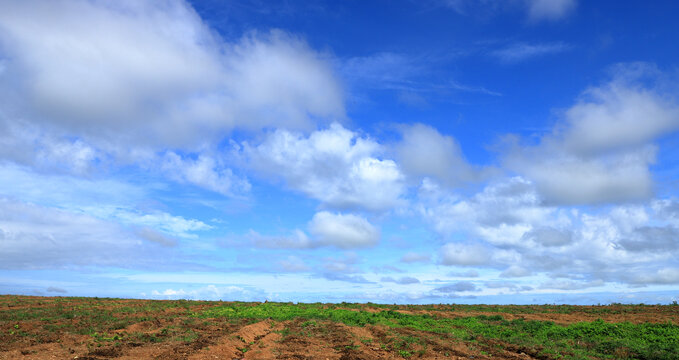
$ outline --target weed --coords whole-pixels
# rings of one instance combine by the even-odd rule
[[[409,358],[413,355],[412,354],[410,351],[404,350],[399,350],[398,352],[399,356],[403,357],[404,358]]]

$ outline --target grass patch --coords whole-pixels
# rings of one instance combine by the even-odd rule
[[[260,304],[233,303],[228,305],[209,308],[196,316],[206,318],[225,317],[239,319],[271,319],[279,321],[303,319],[309,327],[314,320],[325,320],[343,323],[350,326],[381,325],[397,328],[408,328],[421,331],[451,334],[467,342],[477,342],[484,339],[495,339],[511,344],[527,353],[549,357],[560,357],[566,359],[579,359],[590,357],[609,359],[675,359],[679,351],[679,326],[670,323],[660,324],[645,323],[635,324],[627,322],[617,323],[610,323],[600,320],[589,322],[580,322],[565,326],[556,324],[550,321],[528,321],[520,319],[507,321],[500,315],[487,316],[483,315],[457,318],[444,318],[425,314],[419,315],[405,314],[391,310],[372,312],[352,310],[319,304],[268,303]],[[410,345],[420,341],[416,338],[402,338],[393,344],[393,349],[399,351],[400,356],[409,357],[413,354]]]

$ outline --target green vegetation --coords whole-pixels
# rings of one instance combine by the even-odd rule
[[[608,359],[675,359],[679,351],[679,326],[671,323],[657,324],[648,323],[636,324],[627,322],[617,323],[610,323],[599,320],[588,322],[580,322],[565,326],[548,321],[506,320],[500,315],[447,318],[425,314],[406,314],[392,310],[370,312],[317,304],[266,303],[262,304],[234,303],[208,309],[196,315],[205,318],[225,317],[239,319],[270,319],[280,321],[298,319],[305,319],[309,323],[314,320],[324,320],[343,323],[350,326],[382,325],[394,328],[406,328],[433,333],[450,334],[463,341],[478,342],[487,339],[499,340],[530,354],[565,359],[583,359],[591,356]],[[404,357],[412,356],[411,344],[420,341],[416,338],[408,338],[388,346]]]
[[[237,352],[266,351],[283,356],[293,356],[301,344],[328,344],[335,352],[347,355],[386,351],[403,358],[413,359],[437,354],[441,356],[464,355],[497,358],[510,354],[525,353],[539,359],[679,359],[679,306],[675,303],[666,306],[637,304],[633,305],[616,304],[601,306],[545,305],[395,305],[342,303],[336,304],[250,303],[238,302],[168,301],[148,301],[124,299],[0,296],[0,358],[10,350],[28,354],[44,355],[33,345],[58,342],[74,356],[118,356],[133,348],[145,346],[186,354],[208,350],[222,338],[237,339],[239,328],[265,320],[270,326],[257,336],[273,331],[281,336],[273,342],[260,342],[258,337],[238,345]],[[344,325],[369,328],[347,330]]]

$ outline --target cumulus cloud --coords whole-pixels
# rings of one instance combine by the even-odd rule
[[[334,208],[361,208],[371,210],[387,210],[402,203],[401,197],[405,189],[400,169],[393,160],[378,158],[382,146],[368,138],[364,138],[334,122],[329,128],[312,132],[309,136],[281,129],[271,133],[261,144],[254,146],[244,142],[242,153],[248,163],[261,174],[282,178],[288,187],[293,188]]]
[[[660,273],[652,272],[659,268],[672,268],[674,251],[679,245],[676,240],[679,229],[675,200],[658,200],[646,205],[617,205],[598,209],[582,209],[559,207],[544,204],[531,181],[516,177],[486,186],[482,191],[468,198],[463,198],[444,192],[423,200],[420,209],[424,219],[430,222],[441,236],[453,240],[461,236],[468,239],[464,242],[451,241],[439,250],[440,264],[451,266],[472,266],[500,271],[498,275],[504,278],[515,278],[533,275],[545,275],[555,278],[567,278],[553,288],[559,290],[591,288],[613,282],[638,286],[647,280],[649,284],[662,284],[671,281],[671,270]],[[465,274],[453,273],[456,278]]]
[[[563,146],[573,153],[584,156],[623,149],[634,149],[669,133],[679,130],[679,104],[671,100],[668,95],[651,88],[646,88],[629,78],[631,71],[640,71],[639,64],[631,64],[627,68],[623,67],[612,81],[599,87],[594,87],[586,90],[577,103],[565,112],[565,129],[561,129],[558,135],[563,141]],[[645,72],[654,70],[645,68]]]
[[[602,280],[582,281],[556,280],[552,280],[542,284],[539,288],[546,289],[569,290],[577,290],[603,286],[606,283]]]
[[[174,152],[170,151],[163,156],[160,166],[161,171],[171,178],[178,182],[191,184],[225,195],[236,195],[246,193],[250,190],[251,186],[247,179],[236,176],[231,169],[227,167],[221,162],[214,158],[204,154],[200,154],[194,159],[183,157]]]
[[[334,246],[340,248],[345,248],[368,247],[376,245],[380,238],[380,233],[379,229],[372,225],[364,218],[351,214],[336,214],[324,211],[316,213],[309,224],[310,231],[320,244]]]
[[[547,146],[530,149],[523,149],[510,154],[505,158],[506,164],[509,168],[524,174],[528,178],[534,181],[545,202],[561,205],[596,204],[648,200],[653,194],[653,181],[649,168],[655,161],[657,147],[650,145],[637,149],[594,157],[583,158],[565,151],[562,147]]]
[[[263,235],[253,230],[248,233],[247,237],[257,247],[277,249],[312,249],[326,246],[330,246],[342,249],[349,249],[369,247],[376,245],[380,239],[380,230],[363,217],[352,214],[331,213],[326,211],[315,213],[308,225],[310,236],[297,228],[288,235],[277,236]]]
[[[25,121],[8,121],[0,113],[0,162],[10,162],[33,168],[39,171],[83,175],[88,175],[100,164],[107,162],[107,156],[102,152],[81,139],[70,139],[57,136],[43,130],[38,126]]]
[[[331,213],[323,211],[315,214],[308,224],[308,228],[311,236],[307,235],[304,231],[297,229],[288,235],[278,236],[262,235],[251,229],[247,236],[256,247],[268,248],[307,249],[330,246],[342,249],[362,248],[374,246],[380,241],[380,230],[363,217],[352,214]]]
[[[527,269],[520,266],[514,265],[512,265],[501,273],[500,277],[508,278],[523,277],[531,275],[531,271]]]
[[[639,77],[650,73],[649,66],[632,64],[615,68],[615,78],[608,83],[598,87],[590,88],[576,104],[565,112],[563,121],[555,126],[552,132],[542,137],[538,145],[521,145],[516,138],[507,141],[504,162],[507,168],[524,175],[535,183],[544,201],[549,203],[570,205],[612,203],[649,200],[653,193],[653,181],[649,167],[655,163],[657,148],[652,141],[679,129],[679,104],[671,100],[672,96],[651,85],[644,86]],[[658,79],[657,74],[649,74]]]
[[[399,164],[402,168],[404,173],[415,178],[428,177],[434,178],[441,183],[451,186],[455,186],[481,179],[481,171],[475,169],[465,160],[460,147],[456,140],[450,136],[440,134],[435,128],[422,124],[401,127],[403,138],[394,148]]]
[[[46,126],[63,129],[66,134],[85,135],[102,139],[131,141],[135,143],[180,147],[200,144],[235,127],[251,129],[274,125],[295,128],[310,128],[310,117],[343,117],[342,92],[323,56],[310,49],[302,40],[281,32],[262,34],[253,33],[234,43],[226,42],[208,28],[190,6],[182,0],[159,2],[122,1],[111,4],[100,1],[44,1],[4,2],[0,9],[0,44],[5,60],[4,80],[0,93],[19,93],[2,102],[6,109]]]
[[[448,243],[442,247],[440,253],[442,265],[471,266],[486,266],[490,264],[491,256],[489,253],[489,249],[477,244],[472,244]]]
[[[544,246],[561,246],[570,244],[573,240],[573,233],[568,229],[558,229],[547,226],[536,227],[526,232],[522,235],[522,239],[526,241],[531,241],[537,244],[540,244]]]
[[[85,176],[103,168],[134,165],[145,171],[150,170],[175,182],[193,185],[228,196],[239,196],[248,191],[251,185],[244,177],[237,175],[221,157],[214,155],[221,141],[235,129],[250,131],[279,127],[309,131],[317,124],[345,118],[343,91],[335,77],[331,58],[310,48],[302,38],[281,31],[251,32],[238,39],[224,39],[208,27],[188,3],[182,0],[156,2],[54,1],[31,0],[23,2],[3,2],[0,6],[0,57],[2,64],[0,93],[0,162],[9,161],[39,170]]]
[[[513,177],[500,182],[488,184],[484,189],[470,198],[462,199],[445,192],[439,192],[419,205],[419,211],[427,221],[431,223],[436,231],[444,235],[449,235],[457,231],[467,232],[478,238],[497,246],[519,245],[525,243],[524,234],[535,226],[552,226],[556,228],[564,228],[570,224],[569,219],[561,214],[562,211],[552,207],[543,206],[540,198],[531,182],[521,177]]]
[[[624,238],[619,241],[619,245],[630,251],[640,251],[673,252],[679,249],[679,228],[671,226],[643,226],[635,229]]]
[[[659,284],[679,284],[679,268],[673,267],[667,267],[656,270],[658,271],[649,271],[639,274],[628,276],[631,283],[644,286],[644,285]]]

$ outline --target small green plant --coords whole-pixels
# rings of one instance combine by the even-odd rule
[[[373,339],[369,338],[361,338],[360,341],[365,344],[371,344],[373,341]]]
[[[399,356],[403,357],[404,358],[409,358],[413,355],[412,354],[410,351],[404,350],[399,350],[398,352]]]

